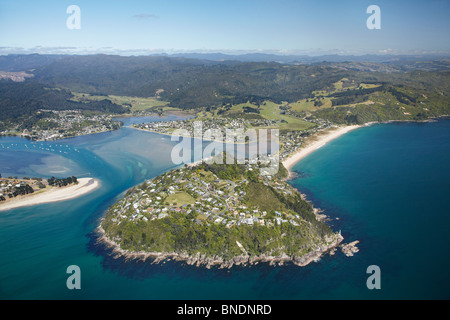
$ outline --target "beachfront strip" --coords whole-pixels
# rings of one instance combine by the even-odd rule
[[[209,130],[214,136],[214,132],[219,132],[218,135],[223,137],[223,143],[235,143],[234,136],[227,136],[227,130],[236,131],[242,129],[244,134],[246,130],[253,129],[257,131],[260,129],[277,129],[282,124],[282,120],[253,119],[235,118],[219,118],[219,119],[199,121],[191,120],[186,120],[162,121],[132,125],[135,128],[168,135],[173,135],[175,131],[179,132],[182,130],[189,133],[190,137],[194,138],[196,133],[200,130],[200,134],[203,139],[207,140],[205,133]],[[310,129],[304,130],[280,130],[279,134],[280,144],[279,160],[283,161],[299,150],[303,146],[304,139],[318,132],[334,127],[330,121],[319,119],[310,120],[316,125]],[[201,124],[200,129],[198,124]]]
[[[35,192],[41,191],[41,192],[50,190],[53,187],[62,187],[67,186],[73,184],[78,184],[78,179],[74,176],[62,179],[53,178],[45,179],[38,177],[29,178],[24,176],[21,180],[17,177],[12,177],[2,178],[2,175],[0,173],[0,203],[7,203],[13,200],[26,198],[29,195],[35,194]]]
[[[53,179],[54,184],[46,187],[45,189],[38,190],[34,192],[23,195],[19,195],[4,201],[0,202],[0,211],[5,211],[17,208],[35,206],[35,205],[51,203],[69,200],[82,196],[91,192],[100,187],[100,181],[92,178],[84,178],[76,179],[76,183],[67,183],[71,178],[73,182],[73,176],[65,179]]]

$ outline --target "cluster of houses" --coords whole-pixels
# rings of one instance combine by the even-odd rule
[[[263,211],[256,207],[247,205],[245,200],[247,180],[243,179],[238,181],[224,180],[220,179],[210,171],[206,172],[195,167],[186,167],[170,171],[135,188],[109,210],[112,215],[111,222],[118,224],[125,222],[151,221],[165,218],[175,214],[191,215],[193,221],[199,224],[221,224],[229,228],[233,226],[248,225],[274,226],[289,223],[295,226],[299,225],[299,216],[276,211],[272,212]],[[272,187],[282,194],[291,195],[294,190],[285,182],[272,181],[270,176],[260,176],[261,182]],[[247,169],[257,170],[256,165],[247,163]],[[176,200],[179,195],[185,199],[184,203]]]
[[[235,143],[235,137],[231,134],[227,137],[227,130],[236,132],[242,128],[244,133],[249,128],[272,128],[280,125],[280,120],[254,119],[232,118],[217,118],[219,119],[198,121],[186,120],[162,121],[150,123],[137,124],[133,125],[137,128],[170,135],[176,133],[187,132],[190,137],[200,136],[204,139],[208,138],[205,134],[209,131],[213,140],[218,138],[218,136],[222,137],[222,141],[226,143]],[[304,138],[317,132],[328,128],[332,126],[331,121],[320,119],[314,119],[307,120],[316,124],[314,128],[302,131],[298,130],[284,130],[279,133],[279,143],[280,147],[279,158],[281,161],[287,158],[301,148]]]
[[[51,141],[64,138],[114,130],[121,128],[121,123],[113,120],[111,115],[92,115],[88,116],[83,114],[80,110],[67,110],[63,111],[47,110],[39,110],[38,113],[49,113],[53,116],[42,119],[30,130],[26,129],[18,133],[22,136],[37,141]],[[0,135],[16,134],[18,129],[22,126],[19,123],[16,127],[0,132]]]
[[[283,131],[280,135],[280,142],[281,150],[279,156],[281,161],[285,160],[291,155],[296,152],[302,147],[303,141],[305,138],[319,131],[324,130],[329,128],[333,125],[330,121],[321,119],[313,119],[309,122],[314,122],[317,126],[309,130],[301,131],[296,130],[290,131]]]
[[[227,136],[227,132],[237,132],[240,130],[245,131],[250,128],[262,128],[275,127],[281,123],[277,120],[258,119],[226,118],[218,118],[216,119],[198,121],[186,120],[162,121],[149,123],[137,124],[133,125],[137,128],[164,134],[173,134],[177,130],[180,132],[187,132],[189,136],[194,137],[200,135],[205,139],[207,133],[211,133],[211,139],[218,139],[218,135],[222,136],[224,142],[234,142],[232,141],[226,141]]]
[[[7,196],[7,195],[11,193],[13,189],[13,186],[15,186],[19,185],[20,188],[20,185],[18,184],[13,185],[11,182],[1,179],[0,182],[0,201],[5,201]]]
[[[26,187],[29,190],[34,190],[39,188],[40,180],[32,180],[28,178],[22,179],[15,178],[11,177],[7,178],[2,178],[0,173],[0,201],[5,201],[16,196],[13,194],[17,194],[18,190]]]

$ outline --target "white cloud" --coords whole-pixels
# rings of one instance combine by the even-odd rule
[[[153,14],[141,13],[139,14],[133,15],[132,18],[139,19],[155,19],[160,17],[158,16]]]

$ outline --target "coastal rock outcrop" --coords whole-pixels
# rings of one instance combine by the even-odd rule
[[[353,242],[346,244],[344,244],[340,245],[341,251],[348,257],[354,256],[355,253],[359,252],[359,250],[356,245],[360,242],[358,241],[353,241]]]
[[[167,252],[132,252],[122,249],[119,244],[108,238],[102,228],[98,227],[96,231],[100,235],[97,239],[97,244],[101,244],[111,249],[110,255],[116,258],[123,258],[127,261],[136,260],[140,260],[144,261],[151,260],[151,264],[158,264],[172,259],[179,262],[184,262],[188,265],[199,267],[205,266],[208,269],[216,265],[219,269],[229,269],[235,266],[257,265],[260,262],[265,262],[272,266],[279,265],[289,262],[301,267],[305,266],[318,259],[325,254],[339,246],[343,239],[342,235],[337,234],[332,238],[327,238],[326,244],[318,247],[313,251],[300,257],[290,256],[285,253],[275,256],[267,254],[262,254],[258,256],[251,256],[244,254],[226,260],[219,256],[208,257],[204,254],[198,253],[191,255],[185,253]],[[345,248],[355,248],[352,246],[345,245]]]

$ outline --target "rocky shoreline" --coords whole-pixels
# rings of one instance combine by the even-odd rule
[[[260,256],[250,256],[246,254],[236,256],[229,260],[225,260],[219,256],[207,257],[198,253],[194,256],[186,254],[171,252],[147,252],[143,251],[137,252],[132,252],[122,249],[119,244],[108,238],[103,228],[100,225],[96,230],[98,237],[96,242],[103,245],[112,250],[110,255],[115,259],[122,258],[126,261],[131,260],[139,260],[144,261],[151,260],[151,264],[156,264],[171,260],[182,262],[192,266],[210,268],[217,265],[219,269],[227,268],[229,269],[235,266],[242,266],[255,265],[261,262],[269,263],[270,266],[281,265],[290,262],[298,266],[303,267],[311,263],[320,259],[323,255],[339,246],[343,240],[342,234],[335,234],[334,239],[329,239],[329,244],[320,246],[313,251],[301,257],[292,257],[285,254],[280,256],[272,256],[264,254]]]
[[[359,252],[359,250],[356,245],[360,242],[357,240],[358,241],[354,241],[348,244],[341,244],[340,247],[342,252],[348,257],[354,256],[355,253]]]

